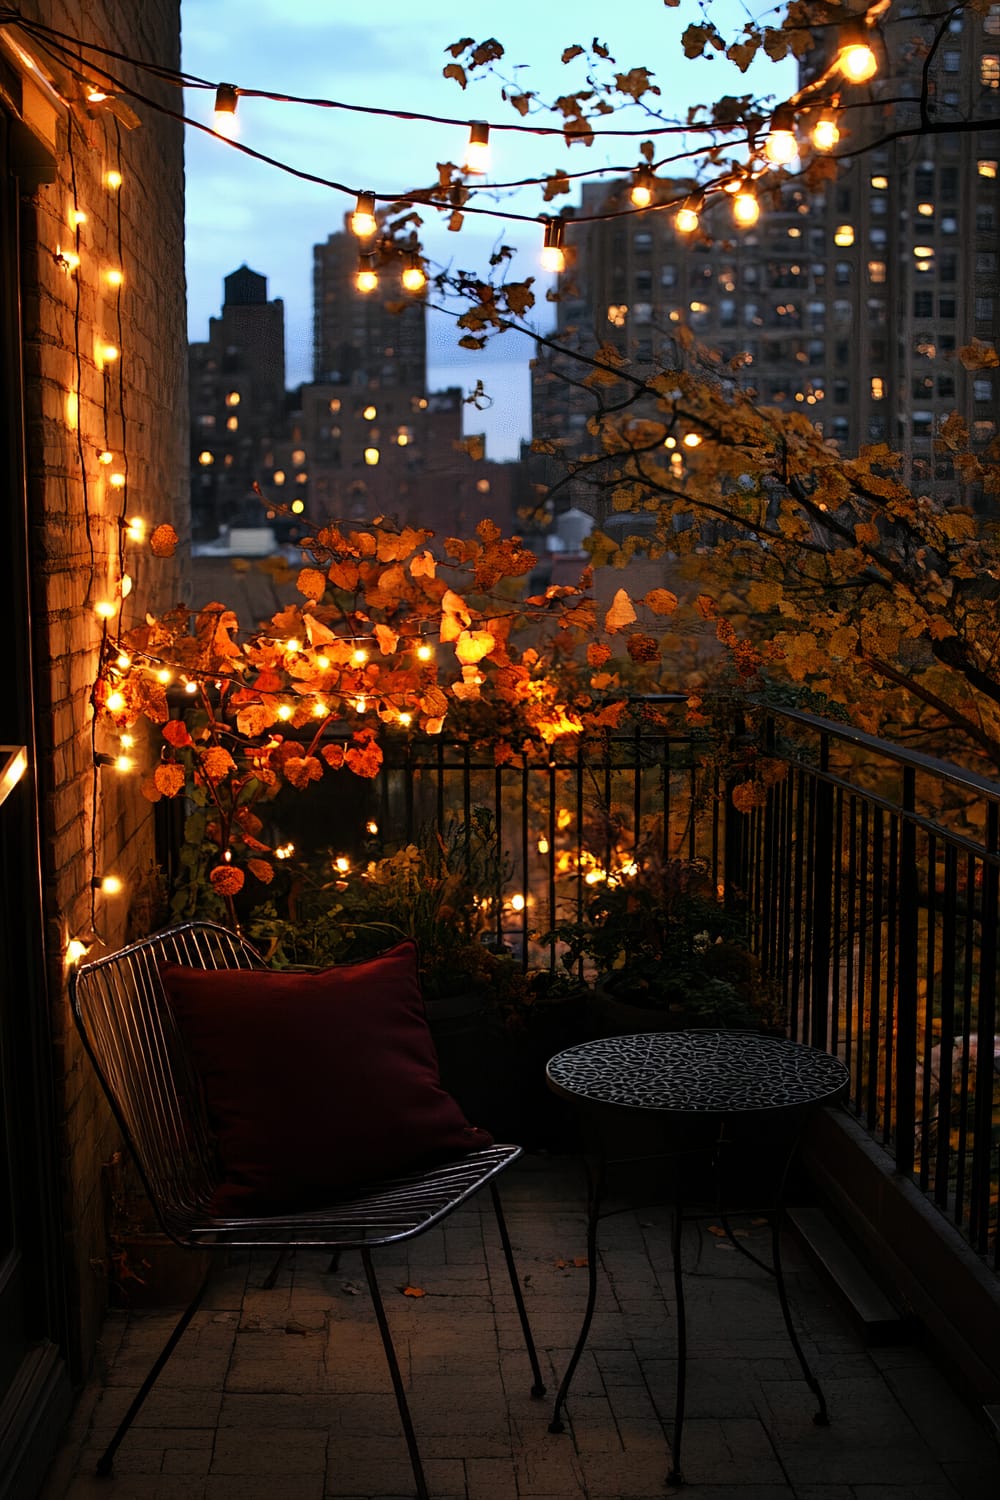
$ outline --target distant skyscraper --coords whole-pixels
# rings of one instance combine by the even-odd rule
[[[260,506],[251,487],[258,480],[262,448],[283,427],[285,408],[284,313],[282,300],[267,301],[267,279],[244,265],[224,279],[225,297],[221,317],[209,319],[209,340],[189,345],[192,470],[192,527],[195,540],[212,540],[221,526],[260,520]]]
[[[394,265],[379,269],[380,286],[364,295],[355,286],[360,243],[354,234],[339,231],[314,248],[314,347],[313,378],[317,384],[350,385],[370,389],[403,387],[424,392],[427,383],[426,314],[422,300],[407,295],[399,285],[399,271]]]

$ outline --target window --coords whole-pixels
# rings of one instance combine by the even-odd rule
[[[886,245],[887,241],[887,233],[885,229],[877,226],[870,228],[869,236],[869,240],[872,246],[880,249]]]
[[[935,177],[933,163],[923,163],[916,168],[914,175],[914,190],[917,198],[931,200],[935,197]]]
[[[950,49],[943,52],[943,72],[951,74],[956,74],[960,71],[961,61],[961,54],[959,51]]]
[[[886,304],[881,298],[868,298],[866,306],[866,312],[869,325],[873,327],[885,326],[886,318]]]
[[[888,205],[888,200],[886,196],[882,194],[873,194],[870,200],[870,210],[873,215],[882,216],[887,213]]]
[[[990,90],[1000,89],[1000,54],[983,54],[980,61],[980,82],[983,87]]]
[[[946,166],[941,169],[940,177],[941,189],[941,195],[944,199],[953,200],[958,196],[959,174],[957,167]]]
[[[825,346],[823,340],[810,340],[807,347],[808,361],[809,365],[817,365],[822,364],[824,360]]]
[[[809,301],[807,305],[808,327],[815,330],[822,330],[825,326],[825,303],[817,301]]]
[[[826,274],[827,268],[825,262],[812,264],[811,271],[813,287],[818,291],[824,289],[826,282]]]
[[[882,260],[870,260],[868,263],[868,279],[874,284],[883,284],[886,279],[886,262]]]
[[[958,223],[956,215],[944,215],[940,221],[940,229],[942,234],[947,235],[955,235],[958,231]]]
[[[921,401],[932,397],[934,389],[934,381],[930,375],[916,377],[912,382],[911,390],[913,399]]]
[[[836,441],[846,443],[849,437],[849,423],[847,417],[834,417],[832,423],[832,436]]]
[[[216,418],[214,414],[200,414],[197,420],[200,428],[210,430],[215,428],[216,424]]]
[[[988,378],[983,377],[974,379],[973,384],[973,394],[975,402],[988,402],[992,400],[993,396],[993,388],[992,381]]]
[[[634,319],[637,324],[649,324],[652,319],[652,304],[648,302],[636,302],[633,308]]]
[[[946,398],[953,398],[955,393],[955,386],[954,377],[949,374],[943,374],[937,376],[937,393],[939,397]]]
[[[833,399],[835,403],[841,405],[846,404],[849,399],[849,382],[845,379],[836,379],[833,384]]]
[[[855,237],[853,225],[846,223],[842,223],[837,226],[834,233],[834,242],[837,246],[846,247],[853,245]]]
[[[636,272],[634,279],[634,285],[636,293],[648,295],[652,292],[652,272],[644,269]]]
[[[989,8],[983,22],[983,30],[988,35],[1000,35],[1000,5],[992,4]]]
[[[938,259],[938,277],[941,282],[951,283],[957,279],[957,257],[953,254],[945,254]]]
[[[943,295],[939,297],[938,306],[939,317],[943,319],[952,320],[956,317],[956,300],[954,296],[950,295]]]
[[[977,163],[978,174],[985,178],[992,179],[996,179],[998,172],[998,163],[996,159],[979,159]]]
[[[839,366],[843,366],[850,363],[850,345],[848,341],[844,340],[837,340],[834,346],[834,356],[835,364]]]
[[[874,415],[869,419],[868,428],[869,439],[875,441],[885,440],[886,434],[886,422],[884,416],[880,415]]]
[[[973,422],[973,437],[975,442],[987,442],[992,439],[995,429],[995,424],[989,420],[977,420]]]
[[[997,254],[994,252],[977,252],[975,259],[975,269],[977,274],[991,274],[996,272],[997,268]]]
[[[677,267],[672,264],[663,264],[661,268],[661,286],[669,288],[675,286],[677,281]]]
[[[758,279],[758,266],[749,264],[743,267],[742,274],[742,279],[745,285],[753,285],[757,283]]]
[[[913,317],[933,317],[933,294],[929,291],[915,291],[913,299]]]
[[[984,322],[991,321],[993,317],[994,303],[992,297],[980,296],[975,297],[975,320]]]
[[[914,410],[912,414],[912,425],[914,438],[930,438],[933,425],[933,413],[928,410]]]
[[[607,320],[615,327],[624,327],[627,319],[628,309],[628,304],[610,304],[607,310]]]
[[[870,394],[873,401],[885,399],[885,382],[882,376],[872,376],[870,380]]]
[[[759,313],[759,305],[754,302],[748,302],[744,304],[744,323],[748,326],[760,325],[761,321]]]
[[[637,357],[640,361],[647,362],[652,360],[653,354],[652,339],[640,339],[637,345]]]
[[[852,313],[852,304],[848,301],[844,299],[838,299],[834,301],[832,309],[833,317],[836,322],[841,323],[850,321]]]
[[[633,246],[636,251],[643,252],[649,251],[652,246],[653,237],[651,232],[646,230],[637,230],[633,236]]]
[[[845,213],[851,211],[851,189],[846,187],[841,186],[837,188],[835,198],[835,207],[837,212]]]
[[[995,218],[993,205],[989,204],[978,204],[976,208],[976,232],[992,232],[994,228]]]
[[[719,305],[719,315],[721,327],[733,327],[737,324],[736,305],[734,300],[730,298],[725,298],[720,300]]]
[[[847,262],[837,262],[835,266],[835,284],[840,286],[849,285],[851,281],[851,265]]]

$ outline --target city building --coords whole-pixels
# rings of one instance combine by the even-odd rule
[[[191,413],[192,531],[195,541],[210,541],[219,535],[221,527],[259,522],[261,507],[252,487],[260,478],[260,457],[265,446],[285,426],[284,302],[267,298],[267,279],[244,265],[225,278],[222,315],[209,319],[209,340],[189,345],[189,380]]]
[[[313,378],[316,383],[370,388],[395,387],[424,391],[427,383],[426,310],[422,298],[404,292],[396,265],[380,268],[377,287],[360,293],[356,285],[359,262],[359,239],[347,230],[331,233],[324,243],[313,246],[314,340]]]

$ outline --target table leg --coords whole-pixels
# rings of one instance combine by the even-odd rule
[[[793,1325],[785,1285],[780,1252],[780,1235],[783,1219],[783,1206],[779,1206],[775,1211],[772,1222],[772,1254],[774,1271],[781,1309],[791,1344],[807,1384],[816,1397],[819,1404],[813,1419],[816,1425],[830,1426],[825,1397],[819,1382],[809,1366]]]
[[[681,1469],[681,1447],[685,1407],[686,1385],[686,1314],[683,1285],[682,1247],[683,1209],[678,1191],[673,1203],[671,1233],[671,1249],[677,1314],[676,1357],[677,1375],[673,1437],[671,1448],[671,1468],[667,1476],[667,1483],[680,1486],[685,1483]]]
[[[550,1433],[561,1433],[565,1431],[561,1413],[572,1379],[584,1349],[595,1309],[597,1289],[597,1229],[606,1177],[605,1161],[602,1156],[595,1164],[588,1160],[588,1218],[587,1235],[588,1297],[584,1316],[578,1338],[559,1387],[548,1429]]]

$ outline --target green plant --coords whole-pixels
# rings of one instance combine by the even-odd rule
[[[776,995],[746,943],[746,918],[722,903],[704,861],[649,858],[596,885],[577,919],[560,923],[547,937],[566,945],[561,959],[567,969],[581,971],[614,998],[632,1005],[670,1013],[678,1025],[773,1026],[780,1023],[780,1006]]]

